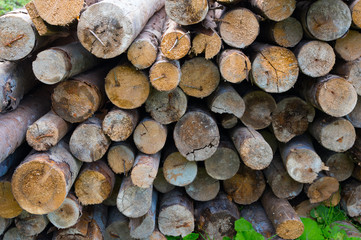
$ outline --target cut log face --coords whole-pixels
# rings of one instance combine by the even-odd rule
[[[254,13],[249,10],[245,8],[236,8],[224,14],[221,20],[219,28],[220,34],[222,38],[225,43],[232,47],[239,48],[244,48],[248,46],[254,42],[259,33],[259,24],[257,19]]]
[[[66,144],[62,141],[46,152],[31,152],[20,165],[16,169],[12,177],[12,189],[15,198],[21,207],[28,212],[34,214],[46,214],[54,211],[60,207],[66,197],[76,178],[82,164],[71,155]]]
[[[190,60],[188,60],[182,65],[181,70],[182,74],[181,76],[181,80],[179,85],[182,90],[188,95],[193,97],[202,98],[206,97],[216,90],[220,81],[220,74],[217,66],[209,60],[201,57],[197,57]]]
[[[237,174],[231,178],[223,181],[223,187],[227,194],[232,198],[235,203],[245,205],[250,204],[257,201],[262,195],[266,187],[266,183],[263,175],[261,171],[253,170],[242,164],[239,169]]]
[[[341,201],[341,205],[350,217],[355,217],[360,215],[361,213],[361,186],[359,182],[355,180],[346,183],[342,185],[342,191],[341,193],[342,197]]]
[[[145,2],[137,0],[132,2],[126,1],[117,1],[107,0],[92,5],[85,10],[80,17],[77,29],[78,38],[84,47],[91,53],[100,58],[112,58],[120,55],[128,48],[136,37],[137,37],[153,14],[159,10],[164,6],[164,0],[152,0],[147,2],[147,7],[141,7]]]
[[[351,62],[346,62],[339,64],[336,65],[334,69],[335,73],[339,75],[340,76],[342,76],[349,82],[353,85],[358,95],[361,95],[361,81],[358,80],[361,78],[361,58]]]
[[[207,59],[211,59],[217,55],[220,51],[222,47],[222,40],[221,38],[216,31],[213,31],[213,34],[210,36],[202,33],[198,33],[193,39],[192,44],[192,52],[196,55],[200,54],[204,52],[206,60]]]
[[[253,91],[243,96],[243,99],[245,103],[245,111],[241,119],[242,123],[247,126],[255,129],[256,130],[262,129],[267,127],[271,124],[272,120],[271,114],[277,108],[276,102],[273,97],[269,94],[262,91]]]
[[[279,1],[265,0],[251,0],[251,4],[256,8],[262,13],[262,15],[271,20],[278,22],[283,20],[291,16],[296,7],[296,1],[294,0],[283,0]]]
[[[349,6],[351,11],[353,24],[358,28],[361,28],[361,1],[359,0],[353,0]]]
[[[107,157],[108,163],[114,173],[127,175],[127,174],[132,168],[134,164],[135,157],[135,153],[133,148],[128,144],[123,142],[119,142],[121,143],[116,143],[111,146],[108,152]]]
[[[168,16],[174,21],[181,25],[189,25],[198,23],[202,21],[206,16],[208,12],[208,1],[206,0],[190,0],[192,1],[184,0],[175,1],[171,0],[166,0],[165,3],[165,9]]]
[[[343,181],[349,178],[351,175],[354,169],[354,163],[353,163],[351,158],[350,157],[347,153],[340,153],[332,152],[327,155],[320,155],[322,159],[325,163],[328,168],[329,166],[329,171],[325,172],[328,176],[336,178],[339,181]]]
[[[173,152],[167,156],[163,164],[163,169],[164,177],[166,181],[175,186],[180,186],[180,187],[188,185],[194,181],[197,175],[197,164],[194,162],[189,161],[178,152]]]
[[[125,65],[121,65],[112,69],[108,74],[105,79],[105,90],[108,97],[111,102],[115,105],[120,108],[127,109],[134,109],[141,106],[145,102],[148,97],[150,90],[150,86],[149,81],[146,75],[142,72],[137,70],[132,66]]]
[[[345,36],[336,40],[335,49],[336,53],[343,59],[346,61],[353,61],[361,57],[361,33],[358,33],[360,32],[354,30],[350,30]]]
[[[329,73],[333,67],[335,63],[336,57],[333,49],[328,43],[314,40],[315,41],[303,41],[298,45],[294,51],[298,61],[300,69],[304,74],[313,77],[320,77],[325,75]]]
[[[175,188],[175,186],[171,184],[166,180],[163,172],[163,168],[159,168],[157,175],[153,183],[154,187],[157,191],[161,193],[165,193],[169,192]]]
[[[287,200],[278,198],[269,190],[267,190],[261,199],[264,208],[266,212],[268,217],[272,223],[279,237],[286,239],[293,239],[297,238],[301,236],[304,230],[304,226],[301,220],[295,211]]]
[[[160,202],[158,221],[158,227],[161,232],[165,235],[172,236],[177,236],[181,235],[183,237],[189,234],[194,231],[195,224],[194,223],[194,208],[193,203],[187,196],[184,192],[179,189],[175,189],[163,195]]]
[[[279,22],[274,23],[270,29],[268,35],[269,33],[269,38],[274,42],[282,47],[293,47],[297,45],[301,40],[303,36],[303,32],[301,23],[293,17],[289,17]]]
[[[311,203],[315,203],[324,201],[330,198],[333,194],[339,190],[339,183],[336,178],[326,176],[322,176],[304,189],[306,191]]]
[[[267,92],[274,93],[281,93],[287,91],[294,86],[298,77],[299,72],[299,68],[297,60],[294,54],[288,49],[281,47],[269,45],[259,44],[254,44],[254,50],[256,50],[255,57],[252,63],[251,75],[253,83],[262,89]]]
[[[248,78],[249,71],[251,70],[251,63],[248,57],[242,52],[238,50],[234,49],[226,49],[220,54],[218,62],[219,62],[219,66],[220,72],[223,78],[227,81],[233,83],[239,83]]]
[[[129,219],[120,212],[119,211],[116,207],[113,207],[109,209],[109,214],[107,222],[107,226],[105,230],[104,239],[105,240],[113,240],[117,239],[128,240],[133,240],[133,239],[130,235],[129,223]]]
[[[304,101],[300,98],[296,97],[289,97],[282,100],[277,104],[277,108],[273,111],[272,116],[272,128],[275,135],[278,141],[283,142],[287,142],[297,135],[301,135],[307,131],[309,123],[313,122],[315,115],[315,110],[313,106]]]
[[[21,214],[22,210],[15,198],[12,191],[11,180],[11,173],[7,174],[9,175],[6,175],[0,179],[0,190],[2,193],[0,196],[0,219],[7,218],[7,219],[12,218],[14,218]]]
[[[138,154],[135,160],[133,168],[131,174],[131,179],[134,185],[135,185],[142,188],[150,188],[153,184],[153,182],[157,174],[160,162],[160,152],[157,153],[152,155],[141,154],[143,153]]]
[[[177,121],[185,114],[187,107],[188,102],[187,97],[184,93],[180,88],[176,88],[170,92],[162,92],[155,90],[152,91],[146,102],[145,106],[147,112],[149,112],[153,119],[162,124],[169,124]]]
[[[5,240],[21,239],[22,240],[35,240],[36,238],[36,236],[26,236],[22,234],[21,230],[15,227],[9,229],[5,234],[3,238]]]
[[[39,215],[31,214],[25,211],[24,211],[15,219],[15,223],[16,227],[20,230],[23,235],[28,236],[35,236],[39,234],[45,229],[49,222],[49,221],[46,216],[47,215]]]
[[[202,110],[196,109],[186,113],[177,123],[174,130],[173,135],[174,140],[176,146],[180,153],[190,161],[202,161],[208,158],[213,155],[216,151],[219,144],[220,139],[219,130],[217,125],[214,119],[207,113]]]
[[[214,179],[208,175],[205,169],[206,168],[199,168],[197,172],[197,175],[193,182],[186,186],[185,185],[185,189],[188,195],[193,199],[197,201],[209,201],[215,198],[217,195],[220,189],[220,184],[218,180]]]
[[[221,117],[221,123],[222,127],[226,129],[230,129],[234,127],[238,124],[238,118],[232,114],[223,114]]]

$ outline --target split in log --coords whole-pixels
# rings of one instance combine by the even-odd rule
[[[2,193],[0,196],[0,220],[4,218],[8,219],[17,217],[23,211],[21,207],[20,207],[13,194],[11,183],[11,177],[13,173],[11,171],[4,176],[0,178],[0,192]],[[3,219],[0,223],[4,224],[4,220]],[[0,229],[1,231],[1,226]]]
[[[337,53],[339,57],[346,61],[353,61],[361,57],[361,33],[357,31],[353,30],[349,30],[345,36],[336,40],[335,48],[335,52]]]
[[[304,188],[307,195],[310,200],[311,203],[315,203],[324,201],[330,198],[333,194],[339,190],[339,183],[337,179],[333,177],[329,177],[323,174],[319,174],[318,178],[312,183],[310,184],[306,184]]]
[[[39,234],[45,229],[49,222],[48,218],[44,215],[37,215],[29,213],[25,211],[23,211],[20,215],[15,218],[15,226],[20,230],[23,235],[28,236],[35,236]]]
[[[334,72],[340,76],[344,77],[345,79],[353,85],[358,95],[361,95],[361,81],[358,80],[361,78],[361,58],[358,59],[351,62],[341,62],[335,65]]]
[[[112,240],[116,239],[129,240],[133,240],[133,239],[130,235],[129,223],[129,219],[120,212],[119,211],[116,207],[111,207],[113,208],[109,208],[109,214],[107,222],[107,226],[105,230],[104,240]]]
[[[249,59],[244,53],[239,50],[235,49],[226,49],[220,54],[218,59],[220,72],[223,78],[227,81],[233,83],[239,83],[248,78],[249,71],[251,70],[251,63]]]
[[[135,156],[135,152],[133,147],[129,144],[125,142],[116,142],[118,143],[113,143],[109,149],[107,156],[108,163],[114,173],[127,175],[128,173],[132,168],[134,164]]]
[[[352,180],[342,185],[341,190],[342,188],[341,194],[342,198],[341,199],[341,205],[344,210],[348,212],[346,213],[351,217],[355,217],[360,215],[361,213],[361,183],[355,180]]]
[[[296,0],[283,0],[279,1],[265,0],[252,0],[250,1],[252,5],[252,6],[256,8],[263,16],[271,20],[278,22],[283,20],[286,19],[291,16],[293,12],[296,8]]]
[[[354,163],[353,163],[351,158],[350,157],[347,153],[340,153],[329,151],[325,149],[321,150],[318,150],[318,153],[322,160],[329,169],[326,173],[328,176],[336,178],[339,182],[347,179],[351,176],[354,169]]]
[[[36,238],[36,236],[26,236],[22,234],[21,230],[15,227],[13,227],[6,232],[3,237],[3,240],[12,240],[16,239],[25,240],[35,240]]]
[[[205,169],[206,168],[199,168],[197,172],[197,175],[193,182],[186,186],[185,185],[185,189],[188,195],[193,199],[197,201],[209,201],[215,198],[217,195],[220,189],[220,184],[219,180],[214,179],[208,175]]]
[[[234,127],[238,124],[238,118],[232,114],[222,114],[221,119],[221,123],[222,127],[226,129],[230,129]]]
[[[200,22],[205,18],[207,14],[209,9],[208,6],[208,1],[206,0],[180,0],[176,1],[170,0],[165,0],[165,9],[168,16],[174,21],[181,25],[190,25],[195,24]]]
[[[154,188],[159,192],[164,194],[165,193],[169,192],[175,188],[175,186],[171,184],[166,180],[163,172],[163,168],[159,168],[158,171],[157,175],[153,183]]]
[[[152,155],[148,155],[146,154],[140,153],[136,156],[133,168],[131,172],[131,179],[133,184],[138,187],[147,189],[151,187],[152,186],[157,174],[160,162],[160,152],[159,152]]]
[[[353,24],[358,28],[361,28],[361,1],[359,0],[352,0],[354,1],[350,1],[349,5],[351,12]]]

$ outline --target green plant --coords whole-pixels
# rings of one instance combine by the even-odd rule
[[[1,0],[0,3],[0,15],[2,15],[16,8],[20,8],[25,6],[30,0]]]

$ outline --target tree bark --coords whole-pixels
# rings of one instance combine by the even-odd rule
[[[140,153],[136,156],[133,168],[131,172],[131,179],[134,185],[143,188],[147,189],[151,187],[157,174],[160,162],[160,152],[151,155]]]
[[[344,77],[345,79],[353,85],[358,95],[361,95],[361,84],[359,80],[361,77],[361,58],[360,58],[350,62],[343,62],[341,61],[335,65],[334,72],[340,76]]]
[[[113,189],[109,197],[105,199],[102,203],[103,204],[110,207],[118,205],[117,204],[117,196],[118,196],[122,181],[123,177],[124,176],[122,176],[115,174],[115,181]]]
[[[175,186],[171,184],[166,180],[163,172],[163,168],[159,168],[157,175],[153,183],[155,189],[159,192],[164,194],[165,193],[169,192],[175,188]]]
[[[208,6],[208,1],[206,0],[190,0],[192,1],[184,0],[175,1],[173,0],[165,0],[165,9],[168,16],[174,21],[181,25],[190,25],[195,24],[200,22],[205,18],[207,14],[209,9]]]
[[[311,203],[315,203],[324,201],[328,199],[335,193],[339,190],[339,183],[337,179],[333,177],[329,177],[323,174],[319,174],[318,178],[312,183],[310,184],[306,184],[304,188],[306,193],[309,198]]]
[[[361,183],[355,180],[350,180],[352,181],[347,181],[346,183],[342,184],[342,188],[341,195],[342,196],[341,201],[341,205],[342,207],[347,213],[350,217],[355,217],[361,215]]]
[[[112,240],[116,239],[129,240],[133,240],[133,239],[130,235],[129,223],[129,219],[120,212],[119,211],[116,207],[113,207],[109,209],[109,216],[107,222],[107,226],[105,230],[104,240]]]
[[[249,71],[251,70],[251,63],[248,57],[244,53],[239,50],[235,49],[226,49],[220,54],[218,60],[220,73],[225,80],[232,83],[239,83],[248,78]]]
[[[49,222],[49,221],[46,216],[47,215],[39,215],[31,214],[25,211],[23,211],[20,215],[15,218],[15,226],[20,230],[23,235],[28,236],[35,236],[39,234],[45,229]]]
[[[188,195],[193,199],[197,201],[203,201],[201,202],[209,201],[215,198],[217,195],[220,189],[220,184],[219,180],[217,180],[209,176],[206,171],[205,168],[199,168],[197,172],[197,175],[193,182],[186,186],[185,185],[185,189]]]
[[[319,203],[310,203],[310,200],[308,199],[303,201],[294,207],[295,210],[298,216],[304,218],[312,218],[310,214],[311,210],[319,206],[321,204]]]
[[[135,157],[135,151],[133,147],[129,144],[126,142],[116,142],[118,143],[113,143],[109,149],[107,156],[108,163],[114,173],[119,174],[120,174],[124,173],[125,177],[127,175],[129,171],[133,168]]]

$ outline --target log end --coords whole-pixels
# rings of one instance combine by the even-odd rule
[[[158,225],[159,229],[164,235],[173,236],[177,236],[181,235],[183,237],[193,232],[194,230],[194,217],[193,213],[187,207],[180,205],[173,205],[161,210],[158,217]],[[176,223],[176,226],[173,225]]]
[[[307,195],[310,199],[310,203],[316,203],[324,201],[330,198],[333,194],[339,190],[339,183],[337,179],[332,177],[323,177],[310,184],[312,185],[308,188]]]
[[[275,2],[271,0],[267,0],[265,1],[260,1],[260,9],[265,16],[269,19],[277,22],[281,21],[290,17],[296,8],[296,0],[282,0]]]
[[[345,36],[336,40],[335,49],[336,53],[343,59],[346,61],[353,61],[357,59],[361,56],[361,33],[358,33],[360,32],[354,30],[350,30]]]
[[[211,59],[217,55],[221,49],[222,45],[222,40],[219,35],[215,32],[210,36],[202,33],[196,35],[192,42],[192,52],[196,55],[200,54],[204,52],[206,60],[207,59]]]
[[[138,69],[145,69],[151,66],[154,62],[156,60],[158,49],[154,47],[154,45],[147,41],[136,41],[130,46],[127,52],[127,56],[129,61]]]
[[[176,65],[171,62],[163,61],[154,64],[150,70],[150,74],[149,75],[150,81],[153,87],[159,91],[171,91],[175,89],[178,85],[180,81],[181,76],[181,72],[179,66]]]
[[[297,45],[301,40],[303,36],[303,31],[301,23],[293,17],[290,17],[286,19],[276,23],[274,27],[272,36],[273,36],[275,42],[279,45],[283,47],[293,47]]]
[[[249,138],[244,141],[244,143],[242,149],[240,150],[240,154],[241,158],[245,164],[247,166],[255,170],[261,170],[267,167],[271,162],[273,158],[273,153],[272,149],[268,143],[264,140],[260,140],[259,138]]]
[[[141,165],[137,165],[132,169],[131,176],[132,181],[134,185],[139,187],[142,188],[147,188],[151,187],[155,178],[157,174],[157,169],[152,166],[143,164]]]
[[[135,129],[133,135],[133,139],[136,146],[140,151],[146,154],[155,154],[161,150],[164,146],[167,138],[167,128],[163,125],[152,119],[141,122]]]
[[[162,51],[163,55],[167,57],[168,59],[177,60],[182,58],[187,55],[189,51],[191,48],[191,44],[190,37],[188,33],[185,34],[181,32],[174,31],[169,33],[164,36],[163,36],[162,40],[160,44],[160,50]]]
[[[29,126],[27,131],[26,134],[26,140],[29,145],[33,148],[38,151],[45,151],[56,145],[58,142],[59,136],[59,132],[57,128],[49,128],[43,124],[41,123],[36,123]]]
[[[109,138],[113,141],[119,142],[120,141],[124,141],[130,137],[133,131],[136,126],[135,126],[133,118],[129,115],[127,114],[123,114],[123,110],[115,110],[110,112],[105,116],[105,117],[102,123],[102,129],[105,134],[109,136]]]
[[[58,209],[53,212],[49,213],[47,216],[49,220],[53,225],[59,229],[63,229],[68,228],[76,224],[78,221],[80,217],[81,213],[79,207],[79,203],[78,203],[74,200],[70,198],[66,198],[62,204]]]
[[[249,71],[251,70],[251,63],[249,59],[246,55],[241,52],[237,51],[227,51],[227,50],[222,53],[221,57],[222,59],[219,64],[220,72],[223,78],[227,81],[233,83],[239,83],[248,78]]]
[[[135,156],[133,151],[128,147],[124,145],[117,145],[110,147],[110,148],[107,155],[108,163],[111,168],[116,174],[120,174],[124,173],[125,175],[132,169],[134,162]]]
[[[288,239],[295,239],[299,237],[303,234],[304,228],[304,226],[302,222],[298,220],[291,220],[293,219],[285,221],[278,225],[276,232],[281,238]]]
[[[197,165],[195,162],[191,162],[189,161],[178,152],[174,152],[169,155],[164,162],[163,169],[164,177],[166,181],[175,186],[179,186],[180,187],[188,185],[193,182],[197,175]]]
[[[196,0],[190,1],[184,0],[176,1],[166,0],[165,3],[165,8],[167,15],[168,16],[174,21],[181,25],[190,25],[195,24],[200,22],[205,18],[207,14],[209,9],[207,0]]]
[[[356,3],[353,7],[351,12],[352,16],[352,20],[355,25],[359,28],[361,28],[361,3],[360,1],[356,1]]]
[[[0,188],[2,193],[0,197],[1,208],[0,211],[0,217],[8,219],[9,218],[14,218],[21,214],[22,210],[23,211],[14,197],[13,193],[12,192],[11,182],[7,181],[3,181],[1,182],[0,183]]]

